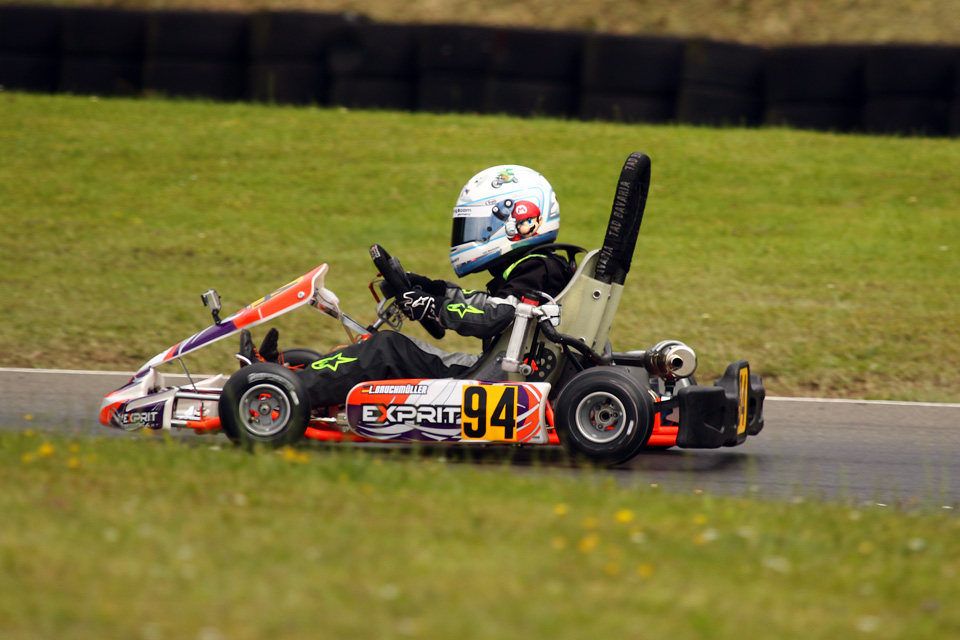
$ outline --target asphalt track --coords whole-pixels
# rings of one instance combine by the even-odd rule
[[[960,508],[960,404],[907,403],[805,399],[768,397],[765,408],[766,427],[762,433],[738,447],[715,450],[671,450],[643,453],[625,466],[606,471],[621,484],[647,483],[680,492],[700,490],[713,493],[789,499],[819,498],[882,505],[949,509]],[[130,373],[0,369],[0,429],[26,429],[59,431],[80,436],[131,437],[123,432],[102,427],[96,419],[101,399],[128,379]],[[524,469],[539,466],[575,468],[561,450],[533,447],[525,449],[461,447],[440,452],[453,463],[505,465]],[[199,438],[188,432],[180,436],[189,441],[211,442],[211,436]]]

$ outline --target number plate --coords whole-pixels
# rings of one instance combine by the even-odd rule
[[[512,385],[468,385],[463,388],[461,415],[461,440],[478,440],[512,442],[517,442],[517,387]]]
[[[745,366],[739,370],[738,407],[739,411],[737,433],[742,434],[746,432],[747,426],[748,404],[748,396],[750,383],[749,374],[749,368]]]

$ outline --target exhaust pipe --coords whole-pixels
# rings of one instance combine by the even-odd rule
[[[697,370],[697,358],[695,352],[684,343],[674,340],[664,340],[648,349],[643,355],[643,364],[645,368],[651,375],[669,379],[679,379],[689,377]]]

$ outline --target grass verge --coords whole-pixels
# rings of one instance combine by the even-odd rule
[[[0,633],[5,639],[119,637],[139,638],[384,637],[463,638],[543,637],[806,638],[814,637],[945,638],[960,633],[960,610],[952,606],[959,595],[960,521],[943,513],[906,513],[882,508],[805,502],[775,503],[702,494],[669,495],[639,479],[631,486],[617,485],[590,470],[523,472],[445,462],[443,458],[355,451],[288,450],[250,455],[234,448],[192,446],[151,437],[72,440],[62,436],[0,432],[0,591]]]
[[[0,330],[0,366],[131,369],[211,322],[197,294],[217,286],[228,314],[325,261],[332,267],[327,280],[349,314],[368,323],[374,310],[366,285],[374,271],[366,247],[379,241],[409,269],[434,277],[453,278],[448,259],[450,208],[463,181],[483,167],[507,161],[535,167],[549,177],[558,192],[564,216],[561,240],[593,248],[601,243],[620,166],[630,151],[643,150],[653,158],[653,185],[627,288],[611,337],[616,350],[646,348],[665,337],[684,340],[699,352],[703,379],[719,376],[729,361],[748,358],[773,394],[941,401],[960,400],[960,323],[956,322],[960,301],[960,173],[960,146],[953,140],[884,138],[790,131],[623,125],[498,117],[365,112],[328,109],[0,94],[0,215],[9,231],[0,238],[0,281],[8,311]],[[337,324],[303,311],[280,321],[282,344],[325,349],[344,340]],[[222,343],[191,360],[194,370],[232,370],[235,345]],[[454,337],[442,343],[449,349],[477,350],[476,340]]]

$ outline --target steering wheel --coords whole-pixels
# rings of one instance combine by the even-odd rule
[[[399,260],[393,257],[380,245],[375,244],[370,247],[370,255],[375,266],[384,279],[386,287],[381,286],[381,292],[387,297],[396,297],[413,288]],[[445,330],[434,318],[425,318],[419,322],[433,338],[442,339],[445,335]]]

